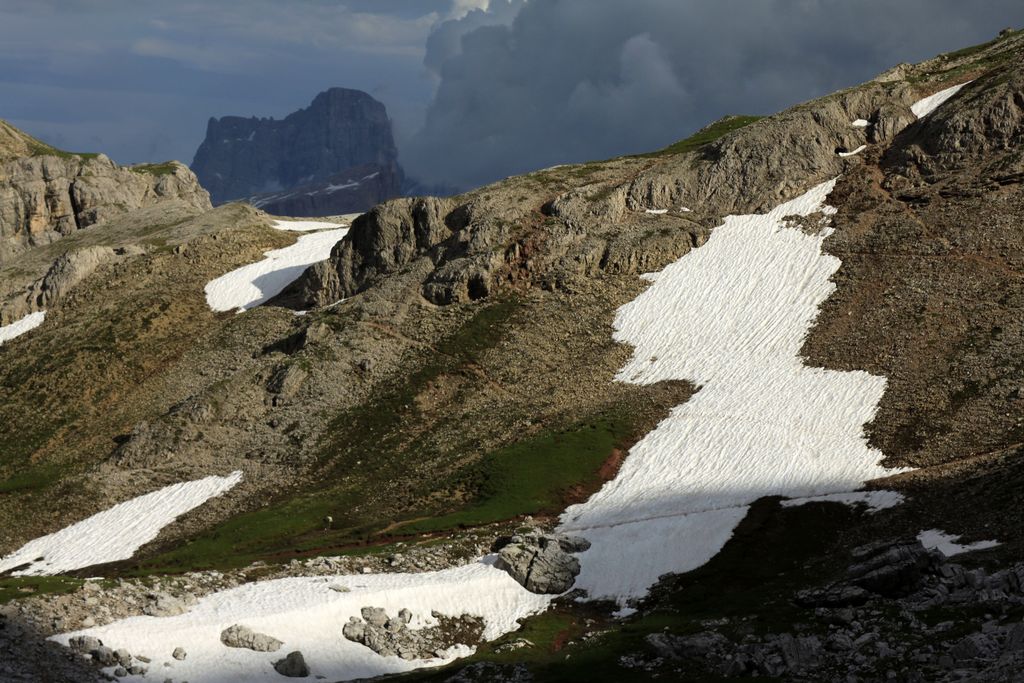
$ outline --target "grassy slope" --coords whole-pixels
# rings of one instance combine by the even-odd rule
[[[411,439],[407,433],[409,424],[422,424],[416,413],[416,395],[439,378],[464,372],[485,352],[494,347],[522,307],[516,299],[506,299],[482,308],[455,333],[441,342],[414,374],[352,409],[339,413],[321,446],[317,483],[298,492],[292,491],[261,509],[238,515],[181,546],[137,564],[130,571],[145,573],[243,566],[255,560],[279,560],[290,556],[342,551],[356,544],[382,541],[381,532],[387,529],[388,536],[437,532],[507,520],[521,515],[560,512],[570,488],[594,489],[600,482],[597,472],[613,451],[634,436],[634,419],[627,410],[613,410],[550,427],[432,479],[409,481],[408,500],[419,501],[397,525],[360,505],[375,482],[409,478],[409,462],[453,460],[453,456],[433,451],[424,434]],[[456,457],[473,450],[471,443],[456,448]],[[443,497],[444,503],[429,502],[437,492],[452,492]],[[335,520],[330,530],[324,530],[324,518],[329,515]]]

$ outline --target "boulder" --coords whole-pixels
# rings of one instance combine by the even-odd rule
[[[248,649],[259,652],[275,652],[283,645],[282,641],[265,634],[255,632],[251,629],[243,625],[236,624],[227,628],[221,633],[220,640],[227,647]]]
[[[499,558],[496,566],[505,571],[529,591],[542,594],[560,594],[571,589],[580,570],[579,560],[571,553],[582,552],[591,546],[586,539],[558,534],[531,533],[500,540],[498,544]]]
[[[69,648],[76,652],[83,654],[88,654],[96,650],[103,645],[102,641],[95,637],[82,635],[70,638],[68,644]]]
[[[310,671],[300,651],[293,651],[280,660],[274,662],[273,667],[278,673],[285,677],[300,678],[309,677]]]
[[[361,610],[364,620],[354,617],[343,627],[342,634],[348,640],[362,644],[381,656],[388,657],[400,657],[407,660],[435,658],[454,645],[475,645],[481,641],[485,623],[481,618],[471,615],[451,617],[437,613],[432,614],[438,625],[425,628],[413,629],[407,628],[413,617],[411,610],[401,609],[395,617],[390,617],[383,608],[366,607]]]

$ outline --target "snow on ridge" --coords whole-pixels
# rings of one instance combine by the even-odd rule
[[[46,311],[38,311],[21,318],[14,322],[4,326],[0,326],[0,345],[32,330],[40,326],[44,322]]]
[[[295,577],[247,584],[204,597],[186,613],[175,617],[133,617],[104,626],[56,636],[52,639],[66,646],[70,638],[81,634],[95,636],[112,647],[128,649],[133,655],[150,657],[163,676],[195,683],[276,683],[282,679],[270,665],[289,651],[301,650],[313,676],[336,680],[360,679],[442,665],[473,652],[472,647],[460,646],[449,649],[442,658],[408,661],[395,657],[384,657],[342,636],[342,626],[365,606],[382,607],[394,616],[402,607],[413,611],[412,628],[436,624],[432,611],[455,617],[468,613],[485,618],[484,636],[488,641],[519,628],[518,620],[546,610],[553,596],[530,594],[504,571],[493,567],[496,556],[490,555],[470,564],[435,572],[410,574],[398,573],[325,577]],[[220,631],[237,622],[285,641],[277,653],[260,653],[238,648],[224,648],[219,639]],[[186,660],[172,660],[172,649],[181,646],[188,652]],[[345,593],[330,589],[338,584],[348,589]]]
[[[917,537],[925,548],[938,550],[948,557],[972,551],[992,548],[1001,545],[1000,541],[990,540],[984,540],[965,545],[956,543],[960,536],[947,533],[938,529],[929,529],[921,532]]]
[[[807,497],[850,492],[867,480],[893,473],[879,464],[883,454],[867,446],[862,426],[873,418],[887,380],[862,372],[843,372],[805,366],[799,353],[820,304],[836,289],[830,278],[841,262],[820,250],[830,228],[815,236],[784,227],[784,216],[835,212],[823,203],[835,185],[834,179],[762,215],[728,216],[705,243],[649,279],[654,284],[616,313],[614,339],[634,346],[633,358],[617,374],[618,381],[645,385],[667,380],[689,380],[702,388],[634,446],[617,476],[587,501],[566,509],[559,530],[587,537],[594,545],[580,556],[582,571],[575,584],[595,598],[616,599],[620,605],[643,595],[664,573],[688,571],[704,564],[722,549],[754,500],[769,495]]]
[[[871,125],[869,121],[865,119],[855,119],[851,124],[852,127],[859,128],[865,128]]]
[[[275,219],[271,227],[278,230],[293,232],[305,232],[343,228],[349,226],[345,223],[341,223],[322,221]]]
[[[280,249],[265,252],[263,260],[234,270],[207,283],[205,290],[207,302],[211,309],[218,312],[234,310],[241,312],[260,305],[277,295],[296,279],[310,266],[329,257],[335,244],[347,234],[348,227],[303,234],[294,245]]]
[[[964,87],[973,81],[967,81],[967,82],[942,90],[930,96],[920,99],[911,106],[911,110],[918,119],[924,118],[930,114],[955,95]]]
[[[241,481],[242,473],[237,471],[225,477],[213,476],[194,481],[174,484],[122,503],[54,533],[31,541],[18,550],[0,559],[0,574],[11,571],[13,576],[45,576],[130,558],[142,546],[156,538],[160,531],[178,517],[201,505],[210,499],[228,491]]]
[[[870,513],[894,507],[903,503],[905,499],[904,495],[896,491],[882,490],[871,490],[869,491],[860,491],[836,493],[785,500],[781,502],[781,507],[796,507],[815,502],[832,502],[841,503],[852,506],[865,505]]]
[[[857,155],[866,149],[867,149],[867,145],[861,145],[852,151],[848,152],[839,152],[838,155],[840,157],[848,157]]]

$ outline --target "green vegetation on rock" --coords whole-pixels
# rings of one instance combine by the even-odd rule
[[[140,173],[146,173],[157,176],[170,175],[174,173],[178,165],[177,162],[169,161],[157,164],[140,164],[128,167],[131,170]]]
[[[684,153],[692,151],[717,140],[727,134],[747,126],[765,117],[762,116],[739,115],[725,117],[703,128],[692,135],[669,146],[659,151],[638,155],[642,157],[657,157]]]

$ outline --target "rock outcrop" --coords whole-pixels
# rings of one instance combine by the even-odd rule
[[[176,162],[121,167],[103,155],[81,155],[66,153],[43,144],[0,121],[0,260],[0,264],[26,247],[50,243],[72,232],[133,210],[169,199],[180,199],[200,209],[210,209],[209,197],[188,168]]]
[[[400,609],[396,617],[390,617],[383,608],[365,607],[361,610],[362,619],[353,616],[343,629],[345,639],[362,644],[384,657],[398,657],[408,660],[443,657],[446,650],[456,645],[475,645],[481,642],[485,624],[480,617],[466,614],[456,618],[433,612],[432,617],[438,622],[435,626],[413,629],[408,627],[414,615],[407,609]]]
[[[283,215],[331,215],[360,211],[400,193],[402,177],[389,118],[383,105],[365,92],[341,88],[332,88],[316,96],[311,105],[282,119],[229,116],[209,121],[206,137],[196,153],[192,167],[216,204],[249,197],[254,204]],[[362,188],[344,186],[362,181]]]
[[[590,542],[583,538],[556,534],[530,533],[499,540],[496,546],[499,552],[498,568],[502,569],[529,591],[542,594],[559,594],[571,589],[580,570],[579,560],[572,554],[586,551],[590,546]]]

